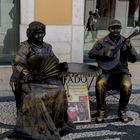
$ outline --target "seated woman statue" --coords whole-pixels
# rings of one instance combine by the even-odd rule
[[[68,119],[67,111],[67,107],[68,107],[66,94],[65,90],[61,81],[61,72],[67,70],[67,62],[60,63],[58,59],[55,55],[52,50],[52,46],[44,42],[43,39],[45,35],[45,26],[43,23],[36,21],[30,23],[27,32],[27,40],[21,43],[18,50],[13,63],[13,72],[10,81],[11,86],[16,99],[17,115],[16,126],[13,132],[9,137],[10,138],[38,140],[60,140],[62,135],[68,134],[68,133],[72,132],[75,128],[74,124]]]

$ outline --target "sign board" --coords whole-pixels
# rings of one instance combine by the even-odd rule
[[[90,114],[89,101],[88,90],[87,83],[66,83],[67,94],[68,102],[68,113],[69,117],[74,123],[85,122],[90,122],[91,120]]]

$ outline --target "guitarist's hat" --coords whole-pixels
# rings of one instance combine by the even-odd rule
[[[110,23],[108,28],[112,27],[113,26],[118,26],[122,27],[121,22],[120,21],[115,19],[116,20],[112,20]]]

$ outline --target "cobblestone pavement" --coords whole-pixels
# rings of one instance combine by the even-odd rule
[[[70,134],[63,137],[62,136],[62,140],[139,140],[140,128],[140,116],[139,118],[140,112],[140,92],[134,92],[132,93],[129,104],[128,109],[129,107],[129,111],[127,112],[129,116],[129,122],[126,124],[119,122],[117,116],[117,111],[119,95],[110,95],[106,97],[107,103],[107,117],[104,122],[105,123],[97,124],[95,123],[96,103],[95,96],[93,95],[90,96],[91,105],[91,112],[92,120],[90,123],[86,123],[76,124],[76,130],[75,132]],[[0,97],[0,108],[1,112],[0,117],[0,140],[8,140],[6,137],[10,130],[14,128],[16,117],[16,110],[14,98],[10,93],[5,95],[11,95],[11,96]]]

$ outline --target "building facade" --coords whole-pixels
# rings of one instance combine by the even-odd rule
[[[134,27],[135,26],[139,25],[139,4],[140,0],[61,0],[57,1],[49,0],[0,0],[0,82],[0,90],[11,90],[9,83],[9,81],[12,71],[11,64],[12,58],[13,58],[18,47],[19,42],[26,40],[26,30],[29,23],[35,20],[42,21],[46,26],[46,35],[44,40],[52,45],[55,53],[61,61],[74,62],[84,62],[85,52],[88,52],[88,49],[92,47],[94,42],[85,43],[85,27],[88,16],[89,9],[93,11],[98,8],[100,16],[98,27],[98,31],[97,40],[102,37],[108,33],[107,28],[109,21],[113,18],[119,19],[122,23],[123,29],[122,34],[127,36]],[[140,75],[140,71],[137,70],[140,68],[140,63],[138,62],[135,64],[130,64],[130,70],[133,76],[132,79],[133,84],[139,84],[140,79],[138,75]],[[140,40],[138,35],[133,41],[139,51]]]
[[[98,24],[98,38],[104,36],[107,32],[107,27],[111,19],[119,19],[122,24],[122,34],[127,36],[133,27],[139,25],[140,18],[139,15],[140,0],[58,0],[60,1],[45,0],[0,0],[0,9],[1,13],[0,18],[0,64],[3,65],[10,64],[11,60],[15,53],[18,46],[19,42],[26,40],[26,30],[29,23],[35,20],[42,21],[46,26],[46,35],[44,41],[48,42],[48,43],[52,44],[54,51],[61,61],[74,62],[83,62],[84,58],[84,41],[85,27],[88,15],[89,10],[93,11],[98,8],[100,17]]]

